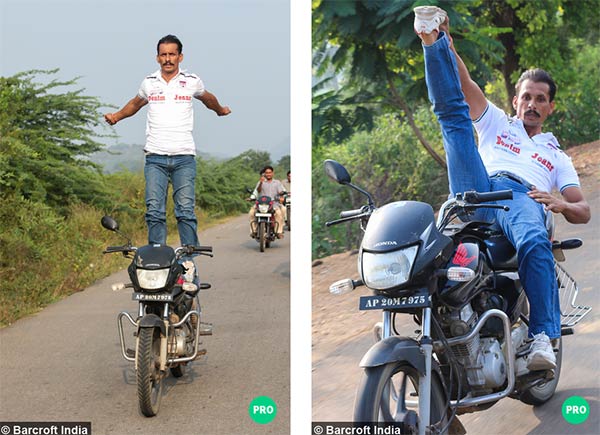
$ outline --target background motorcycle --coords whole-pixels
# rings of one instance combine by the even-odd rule
[[[515,250],[503,234],[486,222],[458,222],[453,218],[467,216],[480,207],[507,209],[506,205],[482,203],[512,199],[512,192],[464,192],[442,205],[436,224],[431,206],[422,202],[406,201],[394,202],[377,209],[369,193],[352,184],[345,167],[329,159],[324,163],[327,176],[362,193],[368,198],[368,204],[359,209],[340,212],[341,219],[327,223],[327,226],[359,219],[365,233],[360,247],[358,268],[362,280],[345,279],[332,284],[330,291],[337,294],[346,293],[363,284],[374,291],[374,296],[361,297],[360,310],[382,310],[384,320],[374,327],[376,342],[359,363],[365,370],[356,395],[354,420],[361,423],[384,422],[400,426],[403,433],[466,433],[455,414],[485,410],[504,397],[512,397],[529,404],[540,405],[552,397],[559,379],[562,354],[562,338],[553,342],[557,360],[556,370],[529,372],[526,367],[531,340],[527,339],[528,309],[527,300],[518,277]],[[557,278],[561,301],[562,335],[573,334],[573,328],[592,308],[573,305],[578,289],[572,278],[556,263]],[[420,328],[414,337],[399,336],[395,320],[398,313],[411,314]],[[557,261],[564,260],[563,250],[581,246],[581,240],[574,239],[561,242],[553,241],[553,251]],[[549,232],[552,237],[553,226],[549,221]]]
[[[274,217],[274,201],[270,196],[262,195],[255,200],[255,213],[254,220],[251,224],[252,233],[254,234],[254,239],[258,241],[260,249],[260,252],[264,252],[265,248],[269,248],[272,242],[276,240],[277,224]]]
[[[164,245],[148,245],[137,248],[132,245],[129,238],[120,233],[117,222],[109,216],[104,216],[101,221],[103,227],[124,236],[128,241],[126,245],[108,247],[103,253],[121,252],[125,257],[132,259],[128,272],[131,283],[114,285],[113,290],[132,288],[134,292],[132,298],[139,302],[137,317],[135,319],[127,312],[121,312],[118,316],[118,324],[122,355],[127,360],[135,363],[139,408],[143,415],[150,417],[158,413],[161,401],[163,380],[167,375],[168,368],[174,377],[181,377],[187,363],[206,353],[205,349],[199,350],[200,335],[212,335],[212,326],[201,322],[200,306],[198,296],[199,290],[211,288],[211,284],[198,282],[193,261],[189,260],[181,264],[182,257],[196,254],[212,256],[212,246],[186,246],[175,249]],[[127,347],[123,327],[123,318],[128,320],[134,327],[135,344],[134,348]]]

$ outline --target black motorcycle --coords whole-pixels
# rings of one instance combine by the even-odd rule
[[[132,299],[139,302],[138,312],[135,318],[125,311],[118,314],[118,327],[122,354],[125,359],[135,363],[139,408],[143,415],[149,417],[158,414],[161,400],[163,381],[169,370],[175,378],[183,376],[186,365],[207,352],[203,349],[199,349],[200,335],[212,335],[212,324],[202,323],[198,294],[201,289],[208,289],[212,286],[207,283],[199,283],[193,260],[182,261],[183,258],[198,254],[212,257],[212,246],[184,246],[176,249],[163,245],[148,245],[137,248],[132,245],[130,240],[120,232],[117,222],[109,216],[104,216],[101,221],[102,226],[123,236],[128,240],[127,245],[107,247],[103,253],[121,253],[126,257],[132,259],[128,272],[131,283],[113,285],[113,290],[132,287],[133,293]],[[127,347],[123,325],[123,318],[128,320],[134,328],[135,345]]]
[[[254,220],[251,224],[251,226],[253,237],[259,244],[260,252],[264,252],[265,248],[269,248],[276,239],[277,227],[277,223],[275,220],[274,199],[265,195],[260,195],[255,201],[255,211]]]
[[[380,422],[400,427],[403,434],[466,433],[455,415],[484,410],[503,398],[511,397],[532,405],[540,405],[552,398],[559,379],[562,354],[562,338],[553,341],[557,369],[530,372],[526,367],[531,340],[528,336],[528,303],[517,273],[516,251],[505,236],[490,223],[459,220],[481,208],[509,209],[492,202],[512,199],[512,191],[484,192],[465,192],[445,202],[441,208],[436,223],[432,206],[414,201],[393,202],[377,209],[370,194],[351,183],[351,177],[343,166],[328,159],[324,164],[327,175],[335,181],[359,191],[367,197],[368,203],[360,209],[341,212],[338,220],[327,222],[328,226],[359,219],[364,234],[359,253],[358,266],[361,280],[345,279],[330,286],[331,293],[344,294],[363,284],[373,291],[373,295],[360,297],[360,310],[382,310],[384,320],[374,326],[376,342],[359,363],[364,372],[356,394],[354,420],[360,423]],[[573,279],[555,262],[561,301],[562,335],[574,334],[573,328],[592,308],[573,305],[578,289]],[[400,336],[395,321],[399,314],[410,314],[418,326],[415,336]],[[555,260],[564,260],[563,250],[582,246],[579,239],[552,242]],[[551,218],[548,223],[549,235],[554,231]]]

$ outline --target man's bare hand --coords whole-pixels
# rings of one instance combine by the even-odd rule
[[[114,113],[107,113],[109,114],[105,114],[104,117],[105,121],[110,125],[115,125],[118,121],[116,118]]]
[[[217,115],[220,116],[225,116],[230,114],[231,113],[231,109],[227,106],[223,106],[220,110],[217,111]]]
[[[535,187],[528,193],[529,197],[533,199],[539,203],[544,204],[545,211],[550,211],[554,213],[563,213],[568,206],[566,201],[556,197],[547,192],[539,191]]]

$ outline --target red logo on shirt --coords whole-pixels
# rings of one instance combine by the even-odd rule
[[[192,99],[192,97],[187,95],[175,95],[175,100],[178,101],[191,101]]]
[[[513,145],[514,144],[509,144],[503,141],[501,137],[502,136],[497,136],[497,145],[500,145],[505,148],[511,151],[516,154],[520,154],[520,148]]]
[[[148,101],[165,101],[165,96],[163,95],[152,95],[148,96]]]
[[[551,171],[555,168],[554,167],[551,163],[551,162],[541,156],[537,153],[536,153],[530,157],[535,160],[544,166],[550,171]]]

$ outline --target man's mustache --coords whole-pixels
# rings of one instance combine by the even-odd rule
[[[526,116],[529,115],[533,115],[539,118],[540,116],[540,115],[537,111],[533,110],[529,110],[527,111],[526,111],[524,115]]]

